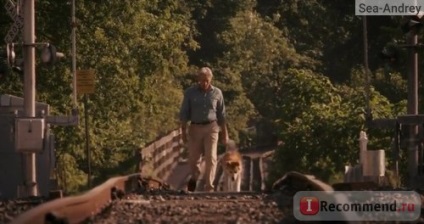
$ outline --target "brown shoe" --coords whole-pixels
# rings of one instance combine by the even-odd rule
[[[204,190],[202,191],[207,192],[215,192],[214,187],[210,186],[209,186],[205,184]]]
[[[193,192],[196,190],[196,186],[197,182],[196,184],[197,181],[194,179],[190,179],[187,185],[187,191]]]

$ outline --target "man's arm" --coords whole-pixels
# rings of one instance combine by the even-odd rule
[[[181,122],[182,139],[184,144],[186,144],[188,142],[187,133],[187,122]]]
[[[226,145],[229,139],[228,135],[227,124],[226,126],[225,122],[222,124],[220,124],[221,133],[221,137],[222,141],[221,139],[223,145]]]
[[[229,137],[228,136],[228,132],[226,122],[226,114],[224,98],[222,92],[220,92],[220,96],[218,101],[217,110],[217,115],[218,125],[220,126],[221,132],[221,136],[222,144],[226,145]]]

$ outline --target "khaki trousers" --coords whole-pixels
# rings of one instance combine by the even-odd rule
[[[198,125],[194,124],[190,125],[189,130],[188,148],[189,154],[188,162],[191,170],[192,177],[197,180],[201,173],[201,160],[203,154],[205,163],[205,170],[204,176],[205,182],[204,191],[212,191],[214,188],[213,184],[215,177],[217,165],[217,148],[219,132],[219,127],[216,121],[211,123],[206,125]]]

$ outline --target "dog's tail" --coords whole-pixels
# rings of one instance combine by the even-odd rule
[[[226,146],[226,150],[227,152],[230,151],[237,151],[238,149],[236,144],[234,140],[229,139],[227,142]]]

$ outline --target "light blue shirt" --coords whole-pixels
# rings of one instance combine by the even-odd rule
[[[223,124],[225,121],[225,107],[223,95],[221,90],[217,87],[211,86],[211,89],[206,92],[203,91],[198,85],[194,85],[185,90],[184,96],[180,110],[180,120],[185,123],[189,121],[197,123],[212,121],[216,120],[219,124]]]

